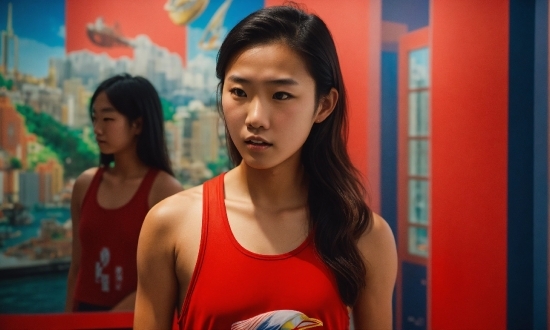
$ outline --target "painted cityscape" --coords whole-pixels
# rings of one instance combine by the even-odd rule
[[[229,168],[223,125],[217,117],[215,62],[218,48],[229,28],[249,13],[264,6],[261,0],[180,0],[116,1],[100,0],[90,3],[76,0],[59,0],[40,2],[30,0],[10,1],[0,0],[1,57],[0,61],[0,313],[62,312],[64,306],[66,273],[71,259],[71,226],[69,205],[74,181],[81,172],[98,164],[98,153],[89,116],[89,100],[98,83],[111,76],[123,72],[148,77],[160,94],[163,108],[167,142],[173,169],[178,180],[187,188],[197,185]]]

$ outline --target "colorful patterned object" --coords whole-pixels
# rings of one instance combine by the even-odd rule
[[[232,325],[231,330],[282,330],[307,329],[321,326],[324,324],[319,319],[310,318],[301,312],[290,310],[278,310],[261,314],[246,320],[235,323]]]

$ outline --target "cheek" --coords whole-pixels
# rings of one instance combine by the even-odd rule
[[[229,102],[226,98],[222,98],[221,102],[222,110],[224,117],[225,118],[229,117],[228,116],[232,111],[231,112],[232,108],[231,102]]]
[[[241,118],[242,116],[236,103],[231,100],[222,100],[222,105],[223,113],[226,124],[230,130],[233,126],[244,123],[244,118]]]
[[[309,135],[311,130],[311,126],[309,120],[296,120],[285,125],[285,134],[291,143],[303,144]]]
[[[313,123],[314,119],[314,111],[309,103],[304,104],[300,104],[294,107],[285,109],[285,111],[277,113],[272,117],[272,123],[278,127],[284,127],[285,132],[301,135],[305,134],[308,135]]]

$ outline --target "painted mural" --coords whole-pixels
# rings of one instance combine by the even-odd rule
[[[174,172],[184,187],[197,185],[227,169],[229,165],[224,143],[224,131],[217,117],[215,61],[218,48],[228,30],[250,12],[263,7],[263,0],[154,0],[144,1],[122,0],[116,1],[98,0],[91,3],[75,0],[34,1],[30,0],[0,1],[1,56],[0,61],[0,313],[50,313],[63,311],[66,291],[66,276],[71,256],[71,226],[69,206],[74,180],[83,170],[98,165],[98,153],[88,113],[89,100],[96,86],[104,79],[121,72],[144,76],[152,82],[160,94],[164,113],[167,142]]]

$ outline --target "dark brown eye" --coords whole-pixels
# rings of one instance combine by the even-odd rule
[[[232,88],[230,91],[230,93],[238,97],[245,97],[247,96],[243,89],[237,88]]]
[[[273,99],[280,100],[284,100],[288,99],[292,97],[289,93],[285,92],[277,92],[273,95]]]

